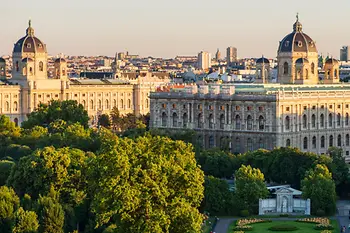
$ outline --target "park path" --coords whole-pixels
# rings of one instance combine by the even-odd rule
[[[345,201],[339,200],[341,201],[337,201],[337,210],[338,208],[337,215],[333,218],[338,220],[340,226],[345,226],[348,228],[347,229],[346,233],[350,233],[350,229],[348,229],[349,224],[350,224],[349,214],[348,210],[342,211],[338,211],[349,208],[350,203],[349,201]],[[239,218],[220,218],[218,221],[214,230],[215,233],[227,233],[230,224],[234,221],[238,219]],[[272,219],[270,220],[277,221],[283,221],[288,220],[292,221],[297,219],[295,218],[275,218],[277,219]]]

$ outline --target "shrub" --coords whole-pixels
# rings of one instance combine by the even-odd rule
[[[241,217],[248,217],[249,215],[249,211],[247,210],[241,210],[240,213]]]
[[[321,216],[325,216],[325,211],[321,209],[318,209],[316,212],[316,216],[323,217]]]
[[[243,225],[239,226],[234,227],[234,229],[232,230],[237,231],[244,231],[244,232],[248,231],[252,231],[253,229],[253,227],[249,225]]]
[[[295,231],[299,229],[295,226],[291,225],[275,225],[277,226],[273,226],[268,229],[268,230],[273,231]]]
[[[289,217],[289,214],[280,214],[280,217]]]

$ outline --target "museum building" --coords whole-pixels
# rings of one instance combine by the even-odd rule
[[[276,147],[296,147],[304,151],[314,152],[319,154],[326,153],[329,147],[341,147],[344,151],[344,155],[349,156],[350,146],[349,130],[350,96],[350,84],[339,82],[339,63],[336,59],[330,58],[324,63],[325,76],[323,80],[318,79],[318,53],[315,41],[304,32],[297,16],[292,32],[284,37],[280,42],[277,55],[278,63],[278,78],[277,83],[271,83],[269,60],[263,57],[256,62],[256,81],[252,83],[241,84],[235,83],[192,85],[188,85],[182,88],[175,87],[166,89],[161,89],[151,94],[151,127],[175,130],[191,129],[197,132],[198,143],[205,148],[219,147],[228,149],[234,153],[242,153],[262,148],[270,150]]]

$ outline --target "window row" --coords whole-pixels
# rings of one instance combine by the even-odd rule
[[[339,112],[336,116],[335,122],[334,123],[333,115],[331,112],[328,116],[328,127],[332,127],[335,125],[334,124],[339,127],[342,126],[342,117],[340,113]],[[317,122],[315,114],[312,114],[311,119],[311,128],[316,128],[317,124],[318,123],[321,128],[325,127],[326,123],[325,115],[323,114],[320,115],[319,120],[318,122]],[[306,114],[305,113],[302,117],[302,127],[303,129],[307,129],[308,127],[308,118]],[[291,120],[289,116],[287,116],[286,115],[284,124],[286,130],[290,130],[291,126]],[[344,122],[345,126],[348,126],[349,124],[349,115],[347,112],[345,115]]]
[[[104,102],[104,106],[102,100],[98,100],[97,103],[97,108],[100,109],[109,109],[114,107],[118,107],[119,109],[123,109],[125,108],[130,109],[132,106],[131,99],[129,99],[128,98],[127,103],[126,107],[124,104],[124,100],[122,98],[119,102],[119,106],[117,103],[117,100],[113,100],[113,105],[110,104],[109,100],[105,100]],[[90,100],[89,108],[92,110],[94,110],[96,106],[94,104],[94,100]],[[85,100],[81,101],[81,105],[82,104],[84,108],[88,108],[86,99]],[[146,103],[146,107],[148,108],[148,100]]]
[[[349,134],[346,134],[345,139],[345,144],[343,144],[342,138],[343,137],[339,134],[336,139],[336,142],[333,135],[330,135],[328,139],[328,147],[332,147],[334,146],[341,147],[345,145],[346,146],[350,146],[350,138]],[[309,148],[309,141],[308,137],[304,137],[303,140],[303,147],[302,147],[304,150],[309,149],[316,149],[317,147],[317,140],[316,136],[313,136],[311,140],[311,148]],[[320,146],[320,148],[325,148],[326,144],[326,138],[325,136],[321,136],[319,140]],[[286,147],[290,147],[291,145],[291,141],[292,140],[288,139],[286,141]]]
[[[11,109],[10,102],[6,101],[5,102],[3,110],[7,112],[10,112]],[[18,102],[16,101],[14,101],[12,107],[12,111],[18,111]]]

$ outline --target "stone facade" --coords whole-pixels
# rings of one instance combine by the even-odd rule
[[[172,88],[167,92],[157,92],[151,94],[151,128],[168,128],[176,130],[192,129],[198,132],[198,141],[206,148],[219,147],[228,149],[235,153],[241,153],[262,148],[270,150],[276,147],[296,147],[304,151],[308,151],[320,154],[324,153],[332,146],[341,147],[344,151],[344,155],[349,156],[350,146],[350,126],[349,121],[350,107],[350,84],[339,83],[339,63],[334,59],[326,61],[325,69],[330,72],[326,79],[320,81],[315,78],[317,71],[317,51],[315,44],[311,38],[302,34],[300,21],[294,24],[293,36],[289,35],[283,39],[285,45],[292,43],[299,47],[294,51],[294,47],[283,49],[280,44],[278,57],[279,77],[279,83],[269,83],[263,72],[257,83],[249,84],[217,84],[193,85],[182,88]],[[265,69],[266,60],[263,58],[258,64],[261,71]],[[303,42],[298,46],[298,38],[303,38]],[[284,68],[288,70],[285,75],[280,72]],[[286,61],[289,67],[283,67]]]
[[[119,74],[123,78],[107,80],[69,80],[67,73],[67,64],[65,60],[60,58],[55,61],[54,68],[54,78],[48,78],[47,71],[47,54],[46,45],[34,36],[34,30],[30,24],[26,31],[26,35],[22,38],[14,45],[13,56],[13,67],[11,79],[6,80],[6,74],[2,71],[6,70],[6,64],[4,60],[0,59],[0,99],[0,113],[9,116],[17,125],[26,119],[26,115],[31,112],[37,107],[39,103],[47,103],[51,100],[74,100],[83,105],[88,112],[92,124],[96,123],[99,115],[105,113],[109,113],[114,107],[118,108],[121,114],[133,113],[137,115],[149,113],[149,93],[156,90],[156,88],[169,82],[169,75],[165,74],[163,77],[156,76],[149,72],[134,73],[132,79],[124,78],[132,74]]]

